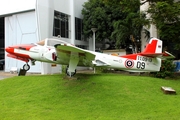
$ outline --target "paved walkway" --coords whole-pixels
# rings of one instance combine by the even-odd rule
[[[3,79],[15,76],[18,76],[18,73],[15,73],[5,72],[2,70],[0,70],[0,80],[4,80]],[[92,70],[81,70],[77,71],[77,73],[94,73],[94,71]],[[36,75],[41,73],[28,73],[27,71],[26,75]]]
[[[12,76],[17,76],[17,73],[12,74],[12,73],[1,71],[0,72],[0,80],[4,79],[5,78],[14,77]]]

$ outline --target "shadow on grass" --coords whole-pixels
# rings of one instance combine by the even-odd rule
[[[71,77],[70,77],[65,74],[64,73],[62,77],[63,85],[63,86],[69,89],[73,89],[77,87],[81,88],[81,86],[83,90],[86,89],[87,85],[89,89],[90,88],[91,88],[96,86],[97,82],[97,76],[99,79],[99,76],[103,76],[105,74],[101,73],[94,73],[96,74],[92,73],[77,73],[75,76]]]

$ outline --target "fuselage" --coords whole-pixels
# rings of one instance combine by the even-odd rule
[[[161,64],[161,59],[159,58],[155,58],[151,57],[143,56],[139,54],[133,54],[130,56],[125,56],[127,55],[120,57],[122,56],[117,56],[109,55],[101,53],[96,53],[96,56],[95,61],[97,61],[97,67],[99,62],[99,64],[102,64],[104,63],[105,68],[106,67],[118,69],[132,72],[144,72],[155,71],[159,71]]]
[[[144,56],[140,53],[121,56],[115,56],[97,52],[95,52],[88,50],[81,49],[76,47],[63,41],[56,40],[52,40],[46,39],[48,40],[41,41],[37,43],[31,44],[20,45],[10,46],[6,48],[6,52],[8,52],[7,56],[20,60],[25,61],[26,63],[30,61],[38,61],[65,65],[69,65],[71,60],[74,59],[72,56],[74,53],[78,57],[78,61],[77,66],[90,66],[113,68],[127,71],[136,72],[140,72],[159,71],[160,69],[161,64],[161,60],[160,58],[151,56],[152,57]],[[59,55],[57,58],[57,51],[54,45],[58,45],[62,44],[65,46],[68,44],[68,46],[72,47],[72,48],[82,52],[76,54],[77,53],[76,52],[68,50],[69,49],[58,49],[58,53]],[[95,55],[95,59],[90,62],[87,61],[87,58],[86,53],[91,53],[89,54]]]
[[[138,54],[134,54],[132,55],[128,58],[125,56],[121,57],[119,56],[107,55],[107,54],[90,51],[88,51],[96,55],[95,59],[90,66],[96,66],[112,68],[124,70],[128,71],[137,72],[159,71],[159,69],[157,69],[161,64],[161,60],[160,58],[156,58],[144,56]],[[31,44],[27,45],[21,45],[11,46],[5,49],[10,55],[8,56],[15,56],[12,58],[14,58],[25,61],[26,62],[29,60],[33,60],[38,61],[52,63],[67,65],[69,64],[70,57],[69,59],[68,55],[67,55],[67,57],[58,58],[56,61],[54,57],[56,53],[55,48],[52,46],[42,46],[34,44]],[[83,61],[79,61],[78,64],[78,66],[87,66],[89,65],[85,65]],[[63,53],[62,54],[71,54],[67,51],[63,51]],[[78,57],[82,57],[84,56],[80,56]]]
[[[174,56],[167,52],[162,52],[162,41],[156,38],[151,38],[145,49],[140,53],[126,55],[120,56],[110,55],[102,53],[92,51],[79,48],[71,44],[66,42],[59,39],[49,38],[45,38],[47,39],[37,42],[37,43],[21,45],[10,46],[6,48],[7,56],[26,62],[26,63],[23,67],[24,70],[29,70],[30,68],[31,67],[27,64],[30,60],[33,66],[34,65],[36,60],[37,61],[51,63],[56,64],[67,65],[66,72],[67,75],[71,76],[75,74],[76,72],[76,67],[78,66],[95,67],[100,67],[111,68],[132,72],[151,72],[160,71],[161,63],[161,59],[164,58],[174,58]]]

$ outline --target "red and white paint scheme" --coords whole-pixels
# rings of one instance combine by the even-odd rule
[[[165,58],[173,58],[174,56],[167,52],[162,52],[162,41],[156,38],[151,38],[149,42],[143,52],[139,53],[120,56],[107,55],[107,54],[92,51],[79,48],[73,45],[58,39],[47,38],[47,39],[41,41],[37,43],[22,45],[20,45],[10,46],[6,48],[6,52],[8,52],[7,56],[26,62],[26,63],[23,67],[24,70],[29,70],[30,68],[28,62],[31,62],[34,66],[36,61],[46,62],[50,63],[57,64],[67,65],[66,74],[70,76],[73,76],[76,72],[76,67],[79,66],[99,67],[103,67],[112,68],[118,69],[131,72],[150,72],[159,71],[161,66],[161,60]]]

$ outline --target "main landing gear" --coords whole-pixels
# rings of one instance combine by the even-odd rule
[[[69,66],[67,66],[66,69],[66,74],[71,77],[75,75],[76,73],[76,69],[73,71],[75,72],[73,72],[69,70]],[[23,65],[23,70],[28,71],[30,69],[30,65],[27,63]]]
[[[72,72],[68,71],[69,67],[68,65],[66,69],[66,74],[71,77],[75,75],[76,74],[76,70],[75,68],[74,72]]]

